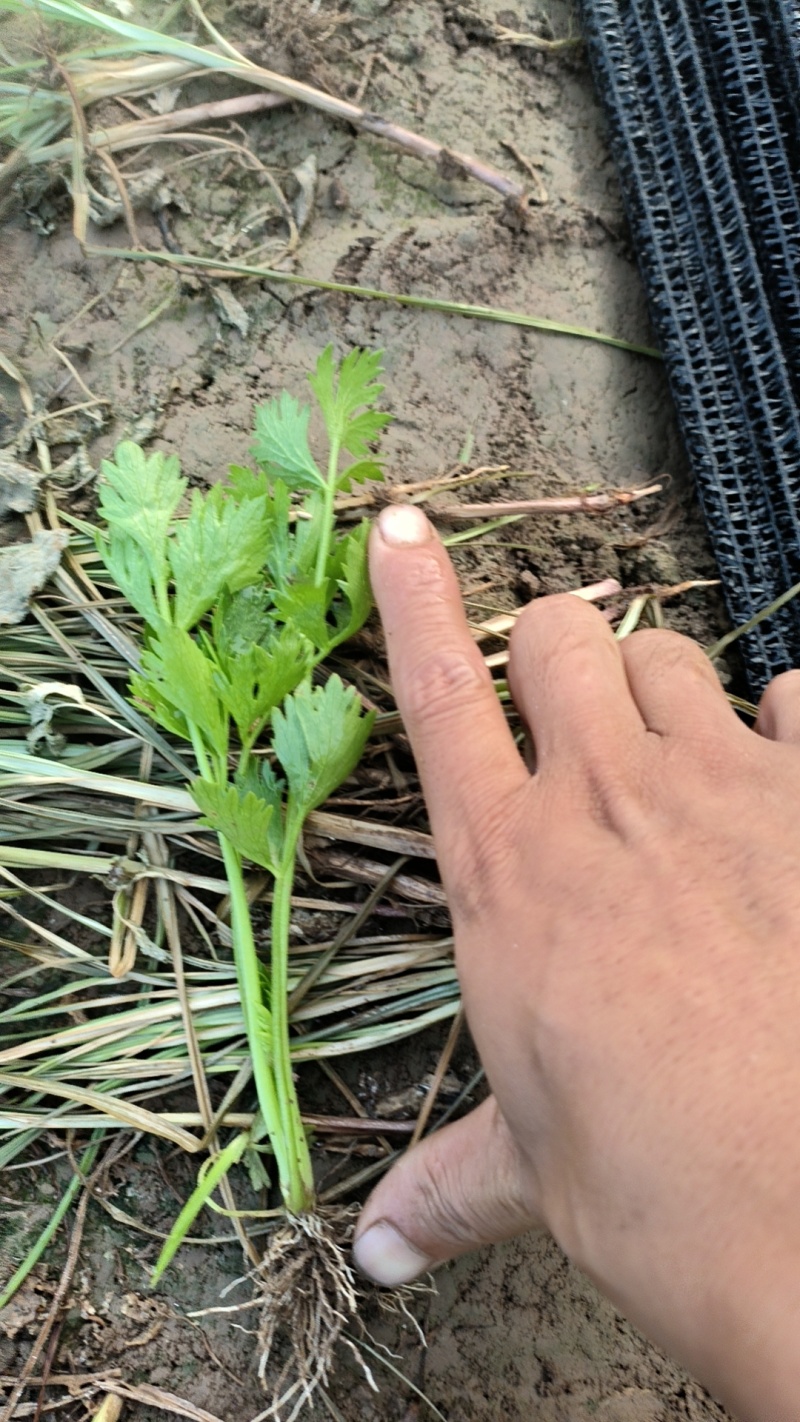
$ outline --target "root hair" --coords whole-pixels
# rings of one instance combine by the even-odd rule
[[[326,1386],[343,1332],[357,1316],[358,1294],[355,1279],[346,1254],[352,1236],[356,1211],[339,1208],[287,1217],[271,1235],[261,1263],[251,1276],[261,1299],[258,1339],[260,1352],[258,1372],[261,1381],[272,1393],[271,1405],[262,1416],[280,1422],[293,1422],[318,1388]],[[279,1340],[288,1351],[276,1380],[267,1382],[267,1369]]]

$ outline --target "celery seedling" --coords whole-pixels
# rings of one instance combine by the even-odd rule
[[[256,470],[232,466],[228,483],[192,493],[188,517],[177,513],[188,488],[175,455],[146,454],[131,441],[119,444],[113,461],[104,462],[97,546],[110,576],[145,622],[145,643],[140,669],[132,678],[132,693],[159,725],[192,744],[198,775],[189,788],[208,825],[217,831],[229,886],[233,950],[263,1129],[274,1154],[286,1214],[295,1218],[313,1210],[315,1186],[288,1053],[287,978],[290,907],[296,857],[305,819],[350,774],[360,757],[373,720],[336,674],[313,686],[312,673],[333,648],[360,629],[370,608],[366,563],[366,523],[342,536],[335,527],[334,497],[354,481],[382,478],[380,465],[369,451],[391,417],[374,409],[382,392],[380,355],[356,349],[336,365],[331,346],[322,353],[309,380],[327,430],[327,460],[321,469],[308,444],[310,409],[286,393],[257,410],[254,452]],[[274,877],[270,962],[267,974],[257,957],[242,861],[254,861]],[[155,1267],[160,1274],[191,1223],[186,1206]],[[199,1187],[195,1213],[209,1192]],[[229,1147],[231,1163],[243,1152]]]

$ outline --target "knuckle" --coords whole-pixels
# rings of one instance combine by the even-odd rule
[[[491,1124],[485,1144],[489,1147],[492,1162],[491,1189],[487,1190],[482,1171],[463,1170],[463,1157],[450,1153],[444,1136],[440,1146],[431,1149],[426,1169],[419,1182],[421,1213],[425,1216],[431,1233],[444,1248],[456,1251],[501,1238],[521,1228],[533,1213],[531,1200],[522,1185],[524,1178],[519,1151],[493,1097],[483,1107],[491,1113]]]
[[[505,799],[499,802],[475,795],[472,801],[473,813],[465,819],[454,835],[446,869],[447,892],[452,914],[458,927],[465,928],[480,919],[491,918],[514,880],[519,868],[518,846],[520,838],[515,829],[518,818],[514,804]]]
[[[540,686],[557,677],[561,679],[568,664],[572,703],[578,704],[584,694],[590,695],[606,657],[610,667],[614,667],[618,659],[618,651],[607,626],[596,609],[569,594],[565,594],[531,603],[520,617],[511,635],[509,676],[513,685],[534,669]]]
[[[465,650],[452,648],[438,648],[419,659],[408,671],[403,689],[403,699],[409,713],[417,720],[423,720],[430,725],[449,720],[455,707],[472,696],[482,694],[487,688],[488,674],[476,657]]]
[[[462,1198],[460,1181],[457,1175],[449,1171],[445,1160],[441,1158],[431,1162],[427,1172],[420,1182],[421,1210],[431,1223],[432,1232],[441,1243],[456,1250],[473,1243],[475,1236],[474,1222],[467,1201]]]
[[[520,614],[510,636],[511,649],[542,643],[542,650],[560,654],[563,649],[563,639],[568,639],[578,646],[593,644],[599,628],[605,626],[596,608],[569,593],[564,593],[535,599],[526,606]]]
[[[800,732],[800,670],[793,669],[776,676],[766,688],[759,703],[756,729],[760,734],[769,738],[779,739],[789,734],[794,740]]]
[[[621,648],[626,667],[646,676],[667,678],[679,670],[684,675],[695,676],[711,684],[718,684],[718,679],[712,664],[700,646],[690,638],[668,629],[639,629],[621,642]]]
[[[610,755],[593,752],[588,733],[585,744],[589,748],[575,755],[571,780],[558,768],[549,768],[542,773],[542,791],[548,807],[548,819],[557,822],[560,813],[563,819],[565,793],[569,794],[572,805],[580,807],[584,825],[611,833],[615,838],[627,843],[635,843],[647,832],[651,795],[646,779],[646,769],[637,759],[620,754]]]

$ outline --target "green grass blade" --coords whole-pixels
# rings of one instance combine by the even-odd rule
[[[183,254],[125,249],[86,247],[89,253],[107,258],[136,261],[153,261],[160,264],[185,269],[194,267],[213,271],[218,275],[229,273],[354,296],[365,299],[384,301],[419,309],[541,330],[554,334],[588,340],[651,358],[661,360],[661,353],[656,349],[589,328],[505,309],[403,293],[392,293],[379,289],[332,281],[243,263]]]
[[[0,1296],[0,1312],[7,1305],[24,1282],[52,1240],[59,1226],[84,1182],[84,1177],[94,1163],[101,1137],[99,1132],[95,1132],[92,1142],[84,1154],[80,1163],[80,1174],[74,1175],[52,1216],[18,1268],[11,1277]]]
[[[471,541],[484,536],[506,525],[521,519],[524,515],[518,514],[504,516],[475,525],[465,530],[446,536],[442,540],[445,547],[455,546],[462,543]]]
[[[800,583],[797,583],[767,606],[761,610],[743,624],[726,634],[716,642],[705,649],[708,657],[712,660],[720,656],[725,649],[741,636],[749,632],[800,594]]]
[[[234,1138],[207,1167],[201,1171],[197,1185],[178,1216],[163,1246],[150,1279],[151,1286],[155,1286],[171,1261],[201,1210],[217,1185],[234,1165],[241,1160],[250,1138],[247,1133]]]

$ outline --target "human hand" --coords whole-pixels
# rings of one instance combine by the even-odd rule
[[[797,1422],[800,1410],[800,672],[777,677],[762,701],[756,735],[736,718],[706,657],[692,641],[664,631],[641,631],[619,644],[598,611],[570,595],[540,600],[525,610],[511,638],[509,684],[536,751],[536,773],[528,771],[513,742],[483,661],[469,633],[449,558],[419,509],[395,506],[384,510],[371,537],[371,576],[384,625],[395,694],[417,759],[454,924],[457,962],[468,1020],[494,1094],[470,1115],[418,1144],[377,1186],[361,1214],[354,1249],[358,1267],[382,1284],[397,1284],[477,1246],[544,1226],[619,1308],[744,1416],[764,1422]]]

